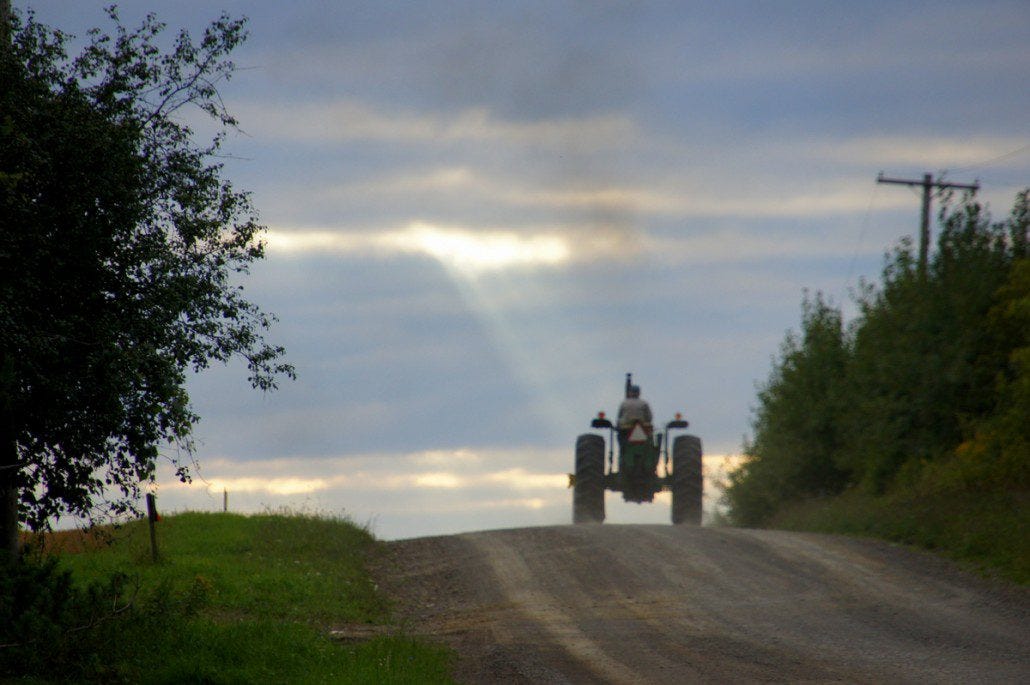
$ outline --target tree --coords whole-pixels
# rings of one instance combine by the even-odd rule
[[[845,399],[842,383],[849,355],[840,309],[830,307],[818,293],[814,298],[804,298],[801,337],[788,333],[767,382],[760,390],[752,424],[754,437],[745,447],[745,463],[731,475],[726,495],[733,521],[743,525],[759,525],[784,503],[807,497],[839,493],[846,483],[848,474],[837,466],[835,456],[842,440],[839,421]]]
[[[113,35],[91,30],[87,47],[75,60],[66,57],[66,35],[37,23],[30,11],[23,22],[16,12],[9,14],[10,41],[0,45],[0,424],[0,527],[4,549],[16,553],[19,524],[44,530],[54,516],[134,512],[140,485],[153,479],[161,445],[175,444],[183,457],[171,457],[180,479],[189,480],[192,428],[198,420],[184,386],[187,373],[239,356],[246,360],[254,388],[272,390],[280,376],[295,377],[281,347],[266,344],[263,334],[275,319],[247,300],[237,280],[265,253],[251,199],[225,179],[217,155],[226,131],[237,125],[218,97],[217,85],[234,73],[228,54],[245,39],[245,22],[222,14],[196,42],[183,30],[167,53],[157,47],[164,26],[150,14],[135,31],[124,28],[112,6]],[[192,130],[175,115],[186,106],[195,106],[219,123],[219,132],[207,146],[196,145]]]
[[[730,475],[726,498],[733,522],[760,526],[793,502],[861,486],[867,494],[880,495],[915,487],[998,487],[1025,488],[1030,470],[1030,434],[1026,420],[1030,397],[1027,371],[1030,367],[1027,248],[1030,223],[1030,191],[1021,192],[1008,221],[993,223],[986,209],[969,196],[957,207],[944,203],[937,249],[924,274],[906,240],[887,257],[880,285],[864,284],[857,298],[860,316],[844,331],[840,311],[827,307],[819,297],[803,302],[802,335],[788,334],[766,384],[760,390],[742,467]]]
[[[993,411],[975,425],[970,439],[962,443],[956,451],[964,482],[975,478],[989,486],[1025,492],[1030,488],[1030,407],[1030,259],[1027,255],[1027,239],[1030,226],[1030,191],[1023,191],[1018,198],[1009,223],[1015,258],[1007,280],[997,292],[996,302],[988,313],[986,327],[998,339],[1008,341],[1008,362],[1001,365],[993,380],[996,388]]]
[[[858,477],[873,492],[883,492],[908,463],[913,468],[948,455],[961,441],[972,423],[992,411],[996,376],[1006,363],[1012,341],[987,325],[987,315],[1008,275],[1017,246],[1015,225],[1012,221],[995,223],[982,205],[969,198],[953,209],[945,202],[940,214],[941,230],[926,278],[920,275],[909,245],[904,243],[887,263],[879,288],[867,287],[859,299],[861,315],[854,328],[854,352],[848,371],[849,392],[855,398],[844,418],[847,445],[839,459]]]

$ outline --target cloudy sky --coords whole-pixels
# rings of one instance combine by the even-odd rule
[[[221,92],[244,131],[229,138],[226,176],[252,193],[268,231],[268,257],[245,283],[253,300],[280,317],[269,338],[286,346],[300,378],[265,396],[249,389],[241,366],[215,369],[191,381],[202,475],[187,489],[165,478],[157,491],[164,509],[220,509],[224,487],[235,511],[282,507],[346,514],[388,539],[477,529],[568,522],[572,512],[565,473],[572,469],[574,439],[598,410],[616,411],[625,373],[632,370],[659,419],[682,411],[704,443],[709,476],[740,450],[756,392],[787,329],[797,326],[804,290],[820,291],[850,312],[850,293],[862,278],[878,278],[884,250],[918,226],[919,196],[915,189],[875,184],[877,172],[914,179],[929,171],[957,182],[979,181],[996,216],[1006,214],[1018,189],[1030,184],[1030,5],[1024,1],[908,2],[378,2],[131,0],[121,3],[123,20],[134,26],[145,11],[196,34],[223,9],[250,18],[250,39],[235,57],[240,70]],[[34,7],[39,20],[78,35],[106,22],[101,8],[110,0],[15,0],[16,8]],[[610,522],[667,522],[669,502],[627,506],[608,494]]]

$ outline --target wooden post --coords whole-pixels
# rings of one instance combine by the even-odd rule
[[[152,560],[156,563],[159,557],[157,544],[155,527],[158,520],[158,515],[156,505],[156,496],[152,492],[146,495],[151,546]]]
[[[223,513],[227,513],[228,509],[228,495],[227,488],[223,488]]]

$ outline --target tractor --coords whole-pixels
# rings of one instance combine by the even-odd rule
[[[672,492],[672,523],[700,525],[702,513],[702,451],[700,438],[693,435],[679,435],[672,441],[669,436],[673,430],[687,429],[688,423],[680,414],[665,424],[664,432],[655,432],[649,421],[637,420],[620,428],[607,418],[603,411],[591,421],[591,429],[608,431],[607,471],[605,467],[605,438],[597,433],[581,434],[576,440],[575,473],[570,475],[570,485],[573,489],[573,523],[599,523],[605,520],[605,490],[620,492],[625,501],[638,503],[653,502],[655,494],[663,490]],[[632,374],[626,374],[626,396],[631,397]],[[615,443],[619,446],[618,470],[613,469]],[[659,475],[660,462],[664,462],[664,475]],[[669,463],[670,441],[672,456],[672,469]]]

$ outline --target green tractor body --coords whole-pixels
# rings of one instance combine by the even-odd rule
[[[605,438],[595,432],[579,435],[576,445],[576,470],[570,479],[573,490],[573,523],[600,523],[605,519],[604,491],[620,492],[625,501],[638,503],[653,502],[655,495],[664,490],[672,493],[672,520],[674,524],[701,524],[703,485],[701,462],[701,440],[694,435],[679,435],[673,440],[669,439],[670,431],[687,428],[688,423],[679,416],[665,424],[664,432],[655,432],[652,427],[639,421],[618,429],[602,412],[591,423],[591,429],[608,431],[607,470],[605,466]],[[618,449],[617,471],[613,465],[616,445]]]
[[[655,494],[663,488],[658,472],[661,455],[662,434],[652,435],[642,423],[635,423],[631,429],[625,430],[619,439],[619,450],[618,471],[607,475],[606,488],[622,493],[624,500],[638,503],[652,502]]]

